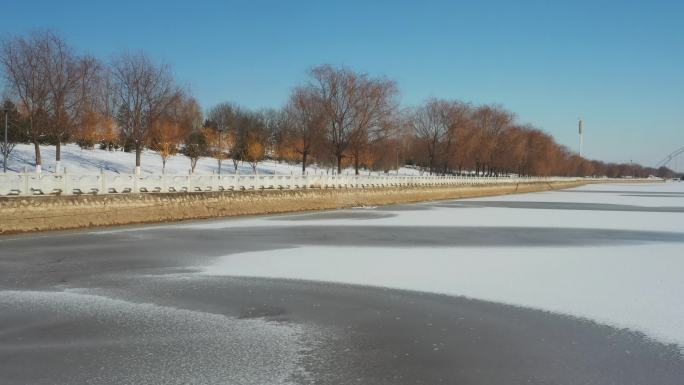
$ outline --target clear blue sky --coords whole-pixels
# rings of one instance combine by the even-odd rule
[[[33,29],[53,28],[82,52],[89,52],[106,60],[122,50],[144,50],[156,59],[172,64],[178,80],[188,85],[205,108],[220,101],[234,101],[251,108],[281,106],[293,86],[305,80],[306,69],[321,63],[341,64],[375,75],[385,75],[399,81],[403,105],[415,105],[431,97],[455,98],[476,103],[499,103],[516,113],[522,122],[531,123],[553,134],[559,142],[577,149],[576,122],[579,115],[585,119],[585,156],[619,162],[637,161],[651,166],[671,151],[684,145],[684,1],[368,1],[89,1],[36,1],[4,0],[0,12],[0,34],[22,34]]]

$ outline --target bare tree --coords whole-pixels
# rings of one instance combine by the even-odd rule
[[[231,155],[237,169],[237,162],[242,161],[246,161],[251,165],[253,172],[256,172],[258,163],[263,160],[266,154],[266,148],[269,142],[270,134],[266,126],[266,122],[262,113],[249,111],[245,110],[241,110],[237,116],[235,130],[235,143]]]
[[[500,140],[497,150],[499,153],[496,158],[497,163],[493,166],[507,173],[514,173],[521,174],[523,165],[525,164],[528,153],[527,142],[527,134],[534,128],[527,126],[514,125],[505,130]]]
[[[170,157],[177,154],[181,149],[181,145],[190,135],[194,131],[199,130],[202,116],[199,107],[195,99],[179,92],[167,110],[155,123],[151,128],[149,142],[152,149],[158,152],[162,160],[162,173],[165,173],[166,163]],[[196,158],[194,162],[191,159],[191,170],[193,171],[196,164]]]
[[[104,67],[99,60],[91,56],[78,57],[76,64],[77,83],[70,97],[69,107],[66,111],[69,122],[67,136],[90,147],[94,145],[95,141],[109,136],[112,129],[111,115],[107,116],[101,112],[105,109],[100,105],[101,82],[103,77]]]
[[[40,70],[44,75],[45,86],[47,87],[47,96],[48,128],[49,134],[55,142],[56,148],[56,162],[55,171],[60,173],[61,155],[61,143],[69,139],[75,124],[76,116],[79,111],[79,105],[84,99],[79,93],[81,86],[80,82],[81,70],[79,63],[71,47],[67,45],[65,41],[51,31],[46,31],[35,34],[37,46],[36,52]]]
[[[205,155],[206,151],[206,138],[202,130],[203,118],[203,114],[200,106],[196,99],[187,95],[182,101],[181,108],[177,118],[183,134],[183,153],[190,158],[191,164],[191,173],[194,173],[197,162],[201,156]]]
[[[224,138],[225,134],[231,135],[230,130],[235,130],[236,119],[240,109],[235,105],[231,103],[221,103],[208,110],[207,114],[207,125],[216,131],[216,139],[214,155],[218,163],[218,173],[221,174],[222,160],[226,158],[226,153],[231,151],[235,140],[228,138]],[[234,163],[235,168],[237,171],[237,163]]]
[[[21,139],[21,128],[22,120],[15,104],[10,99],[6,99],[2,102],[2,106],[0,109],[0,129],[4,129],[7,124],[7,137],[0,137],[0,155],[3,159],[3,172],[7,172],[8,166],[9,168],[8,161],[9,157],[16,145]]]
[[[360,103],[358,99],[358,82],[357,75],[348,69],[336,69],[329,65],[323,65],[312,70],[310,75],[313,79],[313,85],[316,90],[326,116],[326,135],[336,162],[337,172],[341,174],[341,163],[353,134],[357,118],[356,114],[357,110],[356,106]]]
[[[447,175],[452,169],[452,165],[457,157],[457,152],[462,151],[459,148],[458,138],[462,136],[462,131],[468,130],[472,124],[470,117],[471,111],[471,105],[458,101],[450,101],[447,116],[448,125],[442,150],[443,154],[442,159],[442,172]]]
[[[316,146],[320,144],[323,139],[326,125],[326,116],[316,92],[310,87],[301,87],[294,90],[285,109],[288,117],[288,128],[286,132],[286,146],[291,147],[301,158],[302,172],[303,176],[306,172],[307,163],[312,152]]]
[[[27,119],[27,126],[28,135],[35,148],[35,168],[37,173],[41,173],[41,163],[40,144],[46,134],[45,120],[47,108],[48,92],[45,75],[41,68],[38,52],[38,34],[32,34],[28,39],[17,37],[4,41],[0,50],[0,62],[3,68],[3,73],[12,93],[16,95],[20,104],[20,110],[24,111]]]
[[[360,97],[360,102],[357,106],[357,119],[349,145],[349,152],[353,159],[355,174],[358,176],[362,158],[370,158],[369,149],[377,144],[386,140],[394,131],[397,127],[393,120],[393,116],[397,109],[396,96],[398,92],[395,82],[384,79],[368,79],[364,77],[359,87]]]
[[[495,171],[493,167],[496,162],[497,149],[500,145],[500,134],[512,124],[515,116],[510,112],[499,106],[492,106],[486,105],[478,108],[473,112],[472,116],[473,122],[480,136],[480,144],[478,153],[476,156],[477,169],[490,175]]]
[[[97,73],[92,104],[101,118],[101,122],[99,138],[101,144],[101,148],[113,151],[121,142],[122,136],[121,129],[117,123],[117,107],[119,99],[117,89],[117,85],[114,80],[112,68],[103,65]]]
[[[258,113],[263,121],[266,131],[267,139],[265,143],[265,156],[273,158],[275,160],[280,157],[280,147],[283,143],[284,137],[288,135],[288,131],[290,128],[290,118],[285,109],[266,108],[259,111]]]
[[[319,100],[326,115],[326,135],[336,162],[338,175],[341,171],[342,160],[346,155],[350,145],[354,142],[358,151],[364,144],[364,138],[375,130],[382,132],[382,122],[389,112],[394,109],[394,98],[397,92],[394,82],[383,79],[371,79],[365,74],[359,74],[345,68],[335,68],[329,65],[322,65],[311,70],[310,75],[312,80],[310,85],[315,89]]]
[[[451,125],[450,114],[451,106],[449,102],[435,99],[431,99],[423,106],[417,109],[413,115],[412,124],[416,135],[424,147],[426,154],[427,167],[430,174],[434,173],[439,153],[440,146],[448,136]]]
[[[132,141],[135,148],[136,156],[135,174],[140,175],[141,153],[147,139],[147,134],[156,121],[165,113],[179,92],[175,84],[168,65],[156,65],[143,53],[130,54],[126,53],[119,56],[112,64],[113,78],[117,95],[118,121],[124,135]]]
[[[205,133],[201,128],[197,130],[193,130],[184,140],[183,154],[187,156],[190,160],[191,166],[190,172],[194,173],[198,161],[200,157],[204,156],[208,150],[207,139]]]
[[[150,148],[158,153],[162,160],[162,173],[165,173],[166,163],[170,157],[177,154],[185,134],[181,125],[183,104],[183,97],[179,94],[173,100],[165,112],[152,125],[149,129],[148,140]]]

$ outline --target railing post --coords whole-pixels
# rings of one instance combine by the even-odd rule
[[[22,180],[23,186],[22,191],[22,195],[30,195],[29,192],[29,182],[28,180],[29,176],[24,167],[24,172],[22,173],[23,181]]]
[[[63,168],[64,188],[64,194],[67,195],[71,195],[72,191],[69,190],[69,175],[66,167]]]
[[[100,168],[101,186],[100,194],[106,194],[108,193],[106,183],[104,169],[102,168]]]

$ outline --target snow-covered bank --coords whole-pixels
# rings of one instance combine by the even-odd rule
[[[655,338],[684,345],[684,307],[680,296],[684,291],[682,242],[637,241],[624,240],[583,246],[580,238],[572,240],[575,244],[542,245],[525,236],[525,232],[543,228],[553,229],[563,238],[564,230],[587,229],[609,231],[625,230],[668,234],[684,239],[684,183],[677,184],[629,185],[596,185],[558,192],[549,192],[419,205],[414,209],[385,210],[395,215],[364,219],[316,219],[314,214],[305,221],[295,221],[298,216],[280,218],[276,221],[264,218],[178,226],[201,227],[265,227],[310,226],[314,229],[337,225],[336,230],[359,225],[390,229],[410,228],[414,231],[430,231],[430,227],[479,228],[485,240],[490,229],[520,229],[506,247],[496,242],[464,246],[407,247],[401,241],[395,246],[388,242],[369,247],[351,244],[343,246],[302,245],[294,248],[226,255],[204,269],[204,274],[289,278],[353,283],[458,295],[536,308],[585,317],[601,322],[643,331]],[[567,237],[577,236],[577,231],[567,231]]]
[[[96,149],[90,150],[82,149],[74,144],[64,144],[61,151],[61,167],[65,167],[68,172],[81,174],[96,173],[102,171],[114,173],[133,173],[135,166],[135,152],[111,151]],[[11,154],[8,163],[9,171],[20,172],[25,168],[30,171],[34,170],[35,162],[34,146],[29,144],[18,144]],[[266,160],[258,164],[257,171],[262,174],[288,174],[301,172],[301,164],[290,164]],[[144,150],[141,156],[141,173],[161,174],[162,166],[161,158],[157,152],[150,150]],[[178,154],[169,158],[166,167],[167,174],[188,174],[190,169],[190,160],[186,156]],[[55,172],[55,146],[42,145],[41,149],[42,165],[43,172]],[[194,173],[209,174],[218,172],[218,167],[216,159],[209,157],[203,157],[198,162]],[[234,173],[233,161],[229,159],[222,162],[222,173],[229,174]],[[240,174],[253,174],[253,169],[249,163],[241,163],[238,167]],[[331,169],[321,168],[312,165],[306,168],[310,174],[331,172]],[[411,168],[402,167],[399,172],[402,175],[419,175],[418,171]],[[346,169],[345,173],[353,174],[353,169]]]

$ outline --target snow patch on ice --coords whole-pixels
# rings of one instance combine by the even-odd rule
[[[458,295],[536,308],[588,318],[601,322],[643,331],[659,339],[684,345],[684,305],[682,301],[684,261],[681,244],[651,242],[647,244],[573,247],[487,247],[416,248],[382,247],[305,247],[228,255],[205,267],[203,274],[285,278],[350,283]],[[396,216],[373,219],[372,226],[446,226],[456,228],[460,226],[501,227],[537,228],[542,227],[650,231],[683,233],[684,213],[553,209],[528,209],[497,207],[453,208],[437,206],[431,210],[396,210]],[[684,207],[684,183],[586,186],[574,190],[480,198],[473,200],[490,201],[609,203],[654,207]],[[241,221],[204,223],[190,226],[220,228],[262,226],[289,226],[288,221],[269,221],[264,218]],[[329,225],[355,226],[359,223],[348,219],[322,219],[305,222],[307,226],[323,227]],[[657,195],[672,192],[666,199]]]

